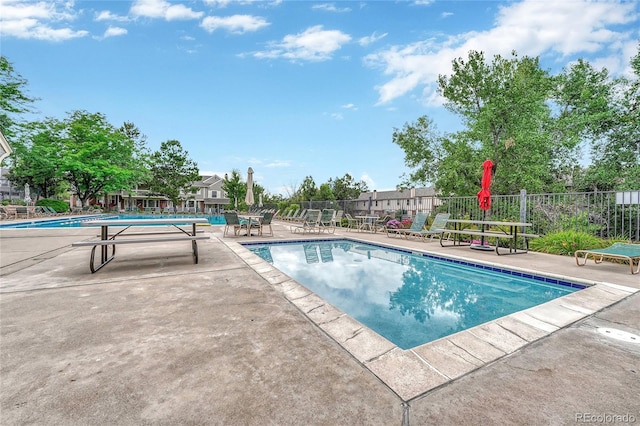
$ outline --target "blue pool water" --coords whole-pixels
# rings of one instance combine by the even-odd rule
[[[244,244],[247,248],[333,305],[403,349],[408,349],[574,292],[586,286],[578,284],[434,256],[346,240],[319,241],[258,244]]]
[[[35,218],[30,221],[13,222],[4,224],[0,224],[0,229],[19,228],[60,228],[81,227],[83,222],[99,219],[101,220],[116,219],[135,219],[172,218],[203,217],[208,219],[210,224],[215,225],[225,225],[224,215],[170,215],[166,214],[160,215],[138,215],[126,214],[122,215],[114,214],[98,214],[83,216],[66,216],[47,218]]]

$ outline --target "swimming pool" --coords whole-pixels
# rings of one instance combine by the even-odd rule
[[[339,309],[403,349],[409,349],[577,291],[586,287],[576,283],[422,253],[417,253],[349,240],[316,240],[300,242],[245,243],[244,246]]]
[[[182,218],[202,217],[208,219],[211,225],[225,225],[224,215],[170,215],[166,214],[160,215],[143,215],[121,214],[92,214],[94,215],[76,216],[66,216],[46,218],[34,218],[31,220],[0,224],[0,229],[27,228],[62,228],[81,227],[83,222],[87,222],[92,220],[125,219]]]

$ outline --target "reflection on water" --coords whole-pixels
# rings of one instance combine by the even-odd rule
[[[404,349],[410,348],[544,302],[576,290],[571,288],[484,270],[371,245],[340,240],[247,246],[254,252],[338,308]]]

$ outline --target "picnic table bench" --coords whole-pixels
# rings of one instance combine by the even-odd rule
[[[72,247],[92,246],[89,268],[93,274],[115,258],[116,245],[125,244],[163,243],[168,242],[191,241],[194,263],[198,264],[198,250],[196,241],[210,239],[207,235],[196,235],[196,224],[209,224],[207,218],[160,218],[158,219],[133,219],[99,220],[82,222],[82,226],[101,226],[100,240],[92,240],[80,241],[72,243]],[[177,235],[173,232],[166,232],[124,234],[131,226],[146,226],[148,225],[165,225],[173,227],[179,230]],[[100,247],[100,263],[95,267],[95,253],[97,247]],[[122,227],[124,228],[111,235],[109,233],[109,227]],[[129,237],[133,235],[149,235],[143,238],[124,238],[116,239],[116,237],[125,236]],[[191,231],[180,227],[185,225],[191,225]],[[108,247],[112,247],[109,255]]]
[[[475,220],[450,219],[446,222],[453,225],[453,229],[447,228],[440,236],[440,245],[445,248],[445,234],[453,237],[453,241],[452,245],[468,245],[472,248],[485,249],[492,249],[484,244],[486,238],[494,238],[502,240],[508,240],[508,252],[500,252],[500,244],[495,243],[495,252],[499,255],[528,253],[528,239],[538,237],[538,235],[524,232],[519,232],[519,228],[531,227],[532,223],[518,222],[495,221]],[[471,242],[463,242],[462,235],[477,236],[481,237],[481,244],[475,245]],[[471,226],[477,226],[481,229],[467,229]],[[519,241],[523,241],[523,248],[519,248]]]

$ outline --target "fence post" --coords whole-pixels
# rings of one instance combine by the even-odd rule
[[[526,189],[521,189],[520,194],[520,220],[522,223],[526,223],[527,215],[527,194]]]

